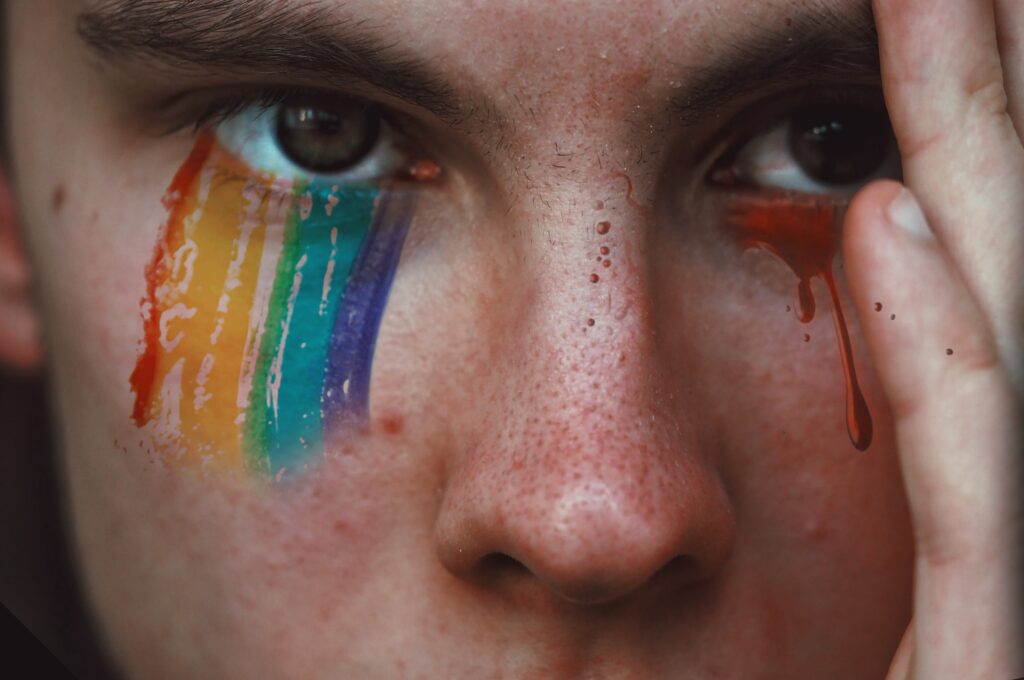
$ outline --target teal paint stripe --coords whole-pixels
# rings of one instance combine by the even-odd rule
[[[311,199],[308,217],[298,222],[296,247],[292,252],[291,276],[280,270],[275,286],[285,290],[282,332],[270,358],[271,372],[276,371],[279,381],[267,422],[266,447],[270,474],[276,477],[279,472],[300,472],[304,465],[315,462],[322,452],[322,391],[328,359],[329,343],[337,312],[352,266],[366,237],[372,220],[377,189],[362,187],[342,187],[332,193],[330,183],[314,182],[307,191]]]

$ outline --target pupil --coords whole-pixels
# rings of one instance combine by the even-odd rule
[[[822,183],[838,185],[851,184],[865,179],[878,169],[885,159],[891,143],[892,133],[884,111],[859,110],[851,111],[845,106],[809,106],[793,115],[789,129],[789,146],[794,159],[811,178]]]
[[[276,127],[277,142],[281,151],[289,160],[305,170],[320,173],[339,172],[354,166],[374,148],[379,134],[380,123],[379,116],[367,106],[336,104],[296,104],[282,106],[279,110]]]

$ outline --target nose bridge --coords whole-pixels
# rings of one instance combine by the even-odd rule
[[[508,356],[491,374],[501,398],[488,400],[478,418],[484,424],[472,450],[456,452],[438,519],[437,532],[441,559],[455,574],[468,575],[485,568],[487,555],[500,554],[513,558],[550,589],[569,600],[604,601],[634,590],[675,557],[689,559],[694,574],[720,563],[731,544],[731,517],[725,497],[699,448],[695,430],[681,425],[679,405],[668,399],[654,347],[642,243],[643,212],[584,195],[578,189],[552,198],[526,224],[532,224],[524,261],[528,263],[518,323],[506,345]]]

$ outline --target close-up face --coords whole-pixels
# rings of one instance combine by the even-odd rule
[[[846,204],[871,179],[901,177],[900,161],[882,96],[873,19],[862,0],[692,0],[589,3],[341,0],[8,2],[6,102],[11,169],[42,322],[77,567],[103,639],[126,678],[882,678],[911,616],[913,542],[890,413],[847,286],[840,240]],[[874,312],[896,325],[905,311],[880,298]]]

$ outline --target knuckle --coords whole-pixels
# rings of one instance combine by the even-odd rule
[[[964,95],[969,115],[976,115],[986,118],[1000,118],[1008,115],[1008,97],[1000,68],[989,68],[965,82]]]

